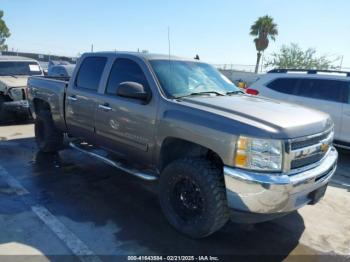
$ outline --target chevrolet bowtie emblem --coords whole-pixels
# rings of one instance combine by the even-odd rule
[[[321,149],[324,153],[328,151],[329,147],[329,144],[325,143],[324,142],[321,146]]]

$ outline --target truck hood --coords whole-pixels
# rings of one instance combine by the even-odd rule
[[[322,112],[298,105],[283,102],[267,98],[245,95],[231,95],[233,96],[197,97],[189,97],[183,99],[184,104],[204,111],[222,116],[242,123],[242,129],[246,126],[252,126],[268,133],[274,138],[293,138],[315,134],[322,132],[332,127],[333,123],[328,115]]]
[[[10,76],[0,76],[0,82],[8,87],[23,87],[27,86],[27,84],[28,76],[18,76],[14,77]]]

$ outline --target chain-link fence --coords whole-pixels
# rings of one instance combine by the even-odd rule
[[[254,73],[255,71],[255,65],[237,64],[213,64],[217,69],[225,71],[231,70],[232,71],[236,71]],[[259,66],[258,74],[265,73],[270,70],[274,68],[273,67],[262,65]],[[337,70],[350,72],[350,67],[338,67],[333,70]]]
[[[254,73],[255,71],[255,65],[251,64],[213,64],[214,66],[220,70],[229,70],[247,72]],[[260,65],[259,68],[258,73],[263,73],[267,72],[267,71],[272,68],[267,67],[264,65]]]

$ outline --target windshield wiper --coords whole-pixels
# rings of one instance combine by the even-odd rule
[[[244,94],[244,92],[240,90],[235,90],[237,91],[230,91],[225,94],[227,95],[242,94]]]
[[[176,97],[176,99],[181,98],[192,96],[196,96],[208,94],[215,94],[219,96],[225,96],[225,94],[215,91],[205,91],[201,92],[195,92],[187,95]]]

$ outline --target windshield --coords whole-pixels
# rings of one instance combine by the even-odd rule
[[[9,75],[40,75],[42,74],[41,70],[39,66],[36,62],[23,61],[2,61],[4,62],[0,62],[0,75],[4,76]]]
[[[174,98],[191,95],[195,93],[212,94],[216,95],[225,94],[229,92],[239,92],[239,88],[237,87],[216,69],[209,64],[196,62],[187,61],[151,60],[150,62],[156,74],[162,88],[167,96]]]

